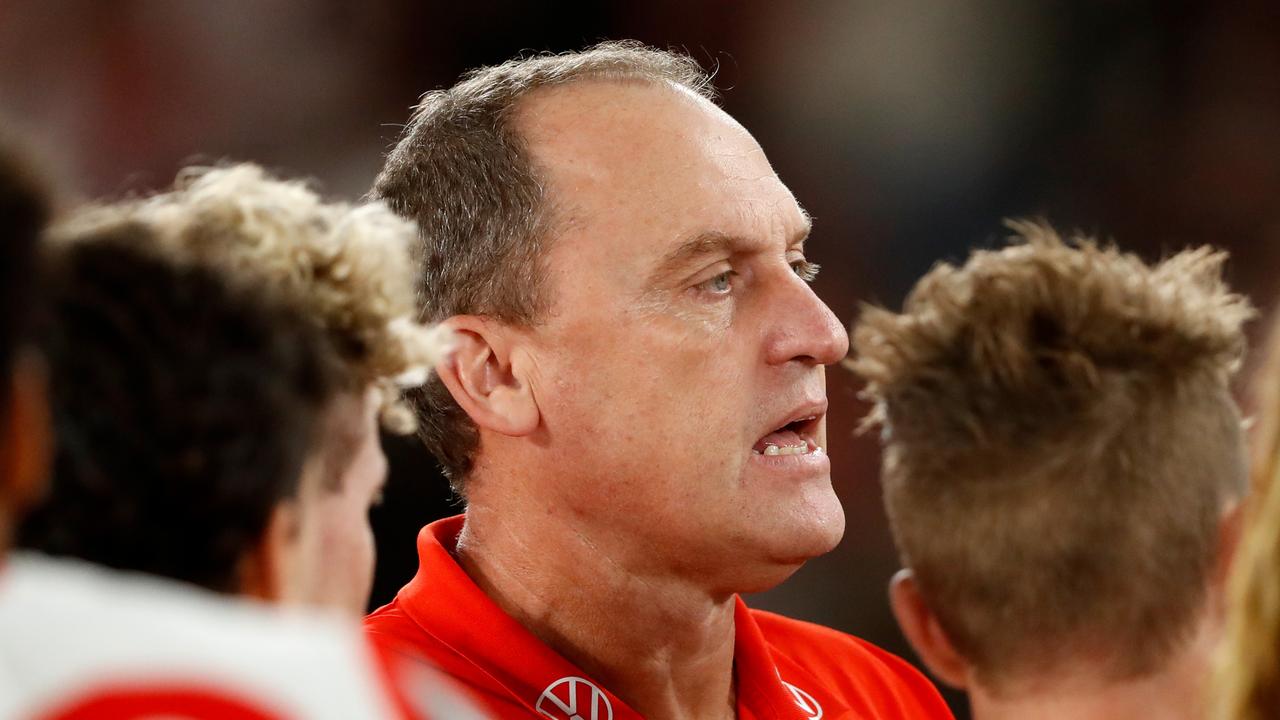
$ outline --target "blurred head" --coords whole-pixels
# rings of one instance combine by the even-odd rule
[[[1253,438],[1252,493],[1246,515],[1246,525],[1232,571],[1227,631],[1218,659],[1213,712],[1210,717],[1226,720],[1264,720],[1273,716],[1280,705],[1280,480],[1280,374],[1280,315],[1275,315],[1263,364],[1254,380],[1254,393],[1258,414]]]
[[[1104,683],[1157,672],[1197,634],[1217,587],[1228,541],[1230,511],[1244,490],[1246,475],[1240,416],[1227,386],[1245,348],[1241,325],[1252,313],[1246,300],[1225,288],[1220,275],[1225,255],[1205,248],[1176,255],[1154,266],[1081,238],[1065,243],[1044,225],[1014,224],[1021,241],[999,251],[976,251],[962,268],[941,264],[915,285],[901,314],[868,308],[853,330],[854,370],[866,379],[884,435],[884,499],[907,573],[894,580],[893,607],[908,637],[943,680],[999,696],[1051,678],[1083,676]]]
[[[339,391],[339,380],[324,335],[294,312],[247,288],[232,288],[220,274],[204,266],[179,266],[156,254],[150,230],[140,225],[122,225],[50,251],[48,288],[52,317],[44,346],[54,379],[52,405],[58,443],[52,492],[22,525],[21,543],[54,554],[78,557],[116,568],[147,572],[234,594],[248,581],[246,565],[273,532],[292,546],[298,536],[297,498],[304,464],[317,437],[325,407]],[[264,595],[296,594],[296,573],[279,560],[280,577],[251,579]]]
[[[43,188],[10,149],[0,146],[0,557],[8,547],[14,521],[42,493],[45,482],[50,444],[43,368],[32,351],[28,333],[33,307],[33,277],[36,273],[35,259],[37,239],[50,213],[49,201]]]
[[[221,581],[182,576],[182,568],[147,569],[150,543],[139,542],[128,560],[107,563],[146,569],[220,589],[237,589],[269,597],[362,611],[370,588],[374,558],[367,513],[385,478],[385,464],[378,438],[378,418],[392,431],[411,432],[414,418],[401,404],[400,385],[420,382],[442,348],[439,335],[413,322],[414,274],[411,249],[416,242],[416,229],[378,204],[359,206],[323,202],[303,184],[272,179],[255,166],[242,166],[184,171],[174,190],[139,201],[87,208],[56,229],[54,242],[67,249],[102,244],[104,237],[125,237],[124,244],[144,248],[182,271],[214,273],[251,307],[293,314],[283,323],[317,335],[307,355],[333,378],[305,399],[318,408],[307,438],[305,463],[298,468],[277,467],[269,471],[297,491],[275,492],[260,470],[240,468],[236,453],[220,453],[226,464],[201,481],[261,486],[267,507],[276,507],[283,496],[293,497],[279,526],[254,522],[259,538],[288,540],[287,561],[256,563],[254,572],[223,572]],[[151,382],[159,403],[169,402],[172,384],[162,376],[169,371],[189,380],[190,403],[245,402],[215,395],[218,388],[200,379],[220,369],[207,361],[154,369],[132,382]],[[83,475],[58,473],[49,514],[56,524],[78,512],[93,512],[97,502],[84,492],[94,483]],[[272,424],[240,429],[191,427],[174,431],[195,447],[207,442],[268,442]],[[235,329],[194,319],[183,328],[213,350],[236,340]],[[62,524],[73,546],[55,547],[47,531],[33,544],[94,559],[95,545],[78,536],[77,524]],[[147,427],[143,422],[172,423],[183,405],[165,405],[125,432]],[[123,335],[99,352],[121,358],[133,357],[135,336]],[[99,376],[93,384],[127,396],[135,385],[121,384],[118,376]],[[135,452],[153,452],[156,463],[169,463],[168,448],[143,443]],[[173,303],[151,302],[147,310],[159,324]],[[280,369],[306,382],[315,373],[300,366]],[[288,583],[270,581],[276,567],[287,568]],[[102,532],[136,537],[127,524]],[[80,450],[90,463],[100,454],[91,447]],[[234,526],[240,521],[229,516],[209,521]],[[145,482],[163,484],[166,473],[158,472]],[[132,492],[120,500],[129,505],[144,493]],[[253,371],[247,359],[231,367]],[[215,563],[221,572],[229,569],[224,557]],[[98,449],[109,455],[113,443]],[[83,362],[78,352],[67,361]],[[192,503],[191,511],[208,513]]]
[[[486,492],[505,496],[502,512],[529,511],[508,497],[517,485],[557,519],[604,542],[631,567],[678,562],[729,590],[768,586],[839,540],[844,516],[832,490],[825,452],[825,365],[841,359],[848,345],[836,319],[807,286],[815,269],[804,257],[810,222],[750,134],[711,101],[707,76],[688,58],[626,44],[609,44],[578,53],[516,61],[472,73],[454,88],[426,96],[376,184],[374,192],[396,210],[419,221],[427,244],[425,316],[458,330],[458,351],[435,387],[419,398],[424,435],[474,509]]]
[[[370,509],[380,501],[387,472],[387,462],[380,443],[378,419],[381,401],[378,391],[371,388],[363,394],[344,392],[332,401],[322,421],[320,446],[310,467],[314,481],[304,484],[302,520],[304,545],[309,549],[304,555],[307,595],[308,602],[360,614],[366,610],[373,581],[375,561],[374,536],[368,520]]]

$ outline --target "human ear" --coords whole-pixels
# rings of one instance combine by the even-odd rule
[[[969,666],[963,657],[958,653],[938,622],[937,618],[922,596],[911,569],[902,569],[891,579],[889,591],[891,608],[903,633],[922,661],[939,680],[959,689],[965,689],[969,684]]]
[[[536,429],[540,420],[540,411],[522,367],[518,333],[506,324],[478,316],[454,316],[445,322],[454,334],[454,348],[450,356],[437,364],[436,370],[440,378],[458,404],[478,426],[505,435],[515,437],[528,435]]]

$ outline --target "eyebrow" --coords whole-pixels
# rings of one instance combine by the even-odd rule
[[[751,246],[751,242],[742,237],[713,230],[698,233],[669,252],[664,257],[657,265],[650,277],[652,281],[658,281],[684,266],[696,258],[726,252],[740,251]],[[812,229],[812,217],[801,207],[804,224],[792,237],[787,245],[788,249],[798,245],[802,247]]]

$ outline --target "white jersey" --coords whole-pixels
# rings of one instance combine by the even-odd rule
[[[129,573],[119,573],[78,562],[15,553],[0,568],[0,720],[68,720],[147,717],[235,720],[353,720],[475,718],[468,706],[424,672],[415,674],[415,686],[406,693],[393,693],[387,667],[353,622],[227,598],[172,582]]]

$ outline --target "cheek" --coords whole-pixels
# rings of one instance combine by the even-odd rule
[[[373,562],[374,549],[373,536],[367,513],[362,505],[349,508],[344,517],[344,530],[342,542],[354,564],[365,566],[371,566]]]
[[[597,384],[583,382],[555,397],[560,425],[547,424],[553,431],[552,444],[565,467],[583,468],[586,476],[573,493],[575,502],[583,503],[586,512],[597,512],[602,505],[624,506],[645,517],[666,517],[666,508],[707,507],[709,494],[722,496],[732,490],[749,454],[751,442],[745,440],[748,414],[743,406],[748,395],[731,385],[692,382],[688,375],[675,379],[664,367],[633,365],[618,377],[603,373],[592,377]]]
[[[670,318],[647,318],[631,322],[617,322],[597,333],[581,328],[560,337],[559,351],[541,365],[539,401],[550,429],[564,437],[557,439],[591,455],[612,454],[617,462],[636,455],[642,463],[651,463],[677,457],[688,464],[690,455],[712,455],[722,460],[725,451],[743,444],[754,407],[760,401],[746,371],[750,367],[749,344],[691,330],[682,320]]]
[[[326,572],[341,574],[343,583],[363,584],[365,576],[371,576],[374,563],[374,544],[372,532],[366,513],[362,505],[339,495],[326,504],[325,518],[320,561]]]
[[[546,360],[540,364],[540,382],[550,390],[541,399],[573,398],[576,405],[595,403],[598,413],[617,406],[625,416],[640,412],[680,414],[680,406],[695,411],[717,399],[725,401],[724,389],[737,386],[740,393],[748,389],[740,385],[747,364],[748,342],[709,331],[701,321],[642,313],[623,313],[618,316],[583,318],[548,337]]]

